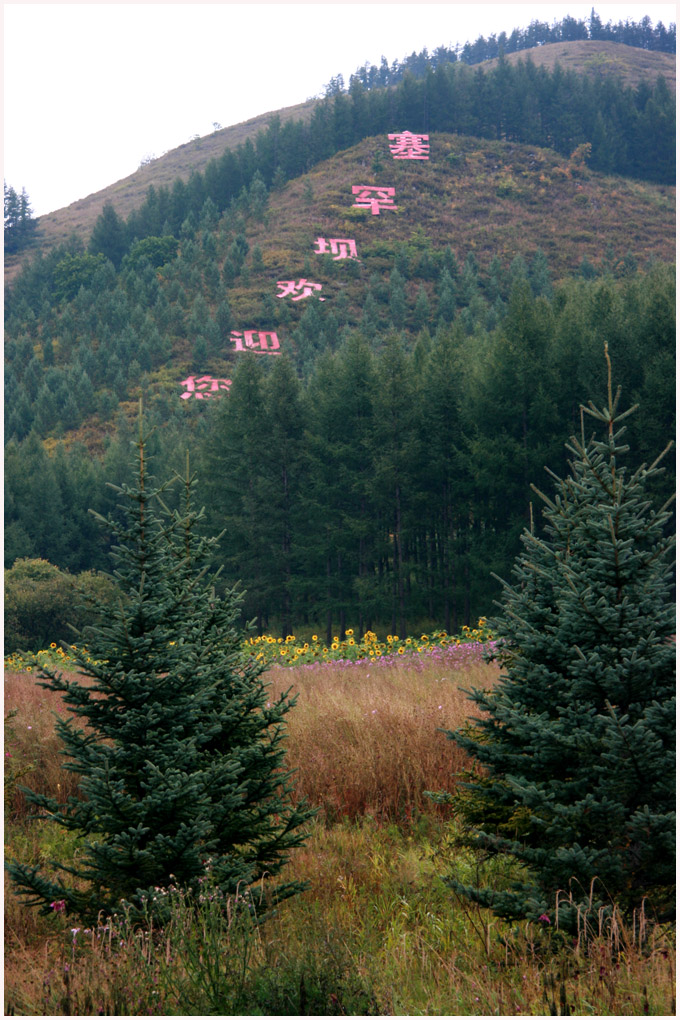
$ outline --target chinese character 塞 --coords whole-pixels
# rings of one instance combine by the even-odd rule
[[[408,131],[387,135],[390,142],[390,150],[394,159],[421,159],[425,160],[429,159],[429,135],[423,134],[413,134]]]

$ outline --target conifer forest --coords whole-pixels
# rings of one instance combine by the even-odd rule
[[[662,77],[633,89],[614,78],[537,68],[528,56],[512,65],[502,56],[486,73],[460,60],[431,60],[418,77],[409,67],[391,89],[355,75],[346,91],[336,80],[307,123],[272,120],[265,131],[172,187],[150,188],[143,205],[125,220],[106,205],[90,235],[28,257],[6,296],[6,511],[5,562],[39,557],[70,573],[108,569],[108,550],[87,510],[109,510],[105,479],[119,484],[125,471],[128,433],[140,395],[155,431],[152,443],[160,473],[190,447],[213,533],[225,532],[218,554],[228,580],[241,580],[247,593],[244,611],[285,637],[296,621],[332,628],[384,626],[402,634],[426,621],[453,630],[487,612],[499,589],[491,574],[506,575],[533,509],[529,484],[564,462],[564,437],[576,427],[580,402],[601,398],[604,340],[609,342],[616,383],[646,410],[629,437],[636,455],[648,459],[674,422],[674,100]],[[397,152],[397,134],[425,139],[426,152]]]
[[[25,191],[5,182],[5,526],[6,806],[11,881],[40,919],[10,896],[6,917],[14,954],[5,1015],[96,1015],[458,1015],[671,1015],[674,1011],[674,492],[676,303],[674,26],[606,23],[593,11],[587,20],[568,18],[356,70],[347,83],[336,74],[300,118],[277,113],[240,143],[167,182],[173,153],[159,158],[158,179],[130,212],[106,199],[92,227],[52,244]]]

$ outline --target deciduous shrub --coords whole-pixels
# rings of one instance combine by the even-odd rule
[[[5,617],[4,650],[5,654],[20,650],[36,651],[58,641],[71,642],[74,629],[81,630],[94,620],[95,606],[106,607],[114,597],[114,588],[110,580],[100,572],[88,571],[74,576],[43,559],[17,559],[11,568],[5,571]]]

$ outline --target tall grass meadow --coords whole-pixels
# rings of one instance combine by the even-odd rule
[[[674,931],[639,912],[632,927],[614,915],[599,928],[565,940],[544,925],[512,926],[457,900],[440,876],[454,869],[465,880],[480,864],[455,846],[455,820],[426,791],[452,791],[465,760],[443,731],[463,725],[473,707],[463,690],[496,683],[497,668],[484,660],[485,640],[481,626],[470,641],[438,637],[348,644],[351,634],[314,657],[312,640],[253,644],[254,654],[267,650],[272,699],[291,686],[299,698],[288,718],[288,764],[297,770],[297,793],[319,809],[305,845],[294,853],[285,876],[308,881],[308,890],[272,911],[257,912],[246,893],[224,901],[210,883],[209,867],[201,895],[192,902],[180,888],[157,889],[171,904],[170,920],[163,929],[131,923],[125,912],[84,930],[55,903],[52,914],[43,918],[5,889],[5,1015],[675,1015]],[[35,683],[39,665],[13,659],[6,663],[5,810],[7,855],[47,866],[52,859],[67,863],[78,855],[78,839],[47,820],[31,820],[20,784],[49,793],[77,794],[74,776],[63,769],[53,719],[66,711],[58,696]]]

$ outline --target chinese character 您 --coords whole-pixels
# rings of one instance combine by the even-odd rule
[[[420,135],[407,131],[388,135],[390,142],[390,150],[394,159],[429,159],[429,135],[424,134]]]
[[[358,258],[356,247],[356,243],[354,239],[339,239],[335,238],[326,239],[319,237],[315,242],[318,247],[314,249],[314,253],[319,254],[331,253],[334,261],[350,258]]]
[[[242,352],[248,349],[257,353],[276,354],[280,354],[280,342],[275,332],[265,331],[246,330],[242,333],[237,331],[232,331],[230,335],[230,340],[235,343],[235,351]]]
[[[231,379],[216,379],[208,375],[199,377],[190,376],[181,382],[182,386],[186,387],[186,392],[181,394],[181,399],[187,400],[192,396],[199,400],[210,397],[221,390],[229,390],[231,383]]]
[[[301,278],[297,284],[294,280],[286,281],[277,281],[277,286],[283,289],[276,297],[281,298],[287,296],[291,296],[293,301],[295,301],[310,297],[316,291],[320,291],[323,285],[302,279]],[[296,291],[303,291],[296,296],[293,296]],[[320,302],[325,298],[319,297]]]
[[[381,209],[396,209],[393,200],[395,193],[395,188],[391,187],[373,186],[352,186],[352,193],[356,196],[355,203],[355,207],[366,208],[370,208],[373,215],[379,215]]]

